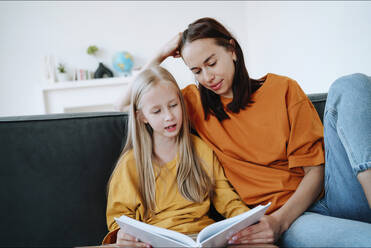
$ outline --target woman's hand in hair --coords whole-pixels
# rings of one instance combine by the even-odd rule
[[[236,234],[232,236],[230,240],[230,244],[274,244],[278,240],[282,233],[281,229],[282,230],[280,222],[272,215],[264,215],[257,224],[252,225],[242,230]]]
[[[164,45],[160,50],[159,54],[159,58],[162,58],[164,61],[167,57],[171,56],[175,58],[179,58],[180,56],[179,46],[182,38],[182,32],[179,32],[178,34],[174,36],[171,40],[164,44]]]
[[[153,59],[152,59],[146,64],[145,68],[148,68],[155,65],[160,65],[167,57],[171,56],[175,58],[179,58],[180,56],[179,46],[181,41],[182,36],[182,32],[180,32],[170,40],[162,46],[158,52]]]
[[[120,229],[117,234],[117,238],[116,243],[119,247],[145,247],[149,248],[152,246],[148,244],[141,242],[136,238],[126,233],[121,229]]]

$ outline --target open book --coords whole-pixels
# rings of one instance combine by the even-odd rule
[[[212,224],[204,228],[198,235],[196,241],[184,234],[174,231],[147,224],[128,217],[124,215],[119,218],[115,218],[121,229],[125,230],[125,232],[137,238],[141,241],[149,244],[153,247],[221,247],[226,246],[229,239],[232,235],[245,228],[259,221],[259,220],[265,213],[270,204],[260,205],[242,214]]]

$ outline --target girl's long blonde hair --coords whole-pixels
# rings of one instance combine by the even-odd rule
[[[176,177],[179,191],[185,199],[195,202],[203,202],[207,196],[212,197],[213,182],[203,168],[200,159],[196,153],[193,146],[190,134],[190,126],[183,97],[174,77],[165,69],[159,66],[155,66],[141,72],[136,78],[132,85],[131,100],[129,115],[128,135],[126,144],[121,154],[116,167],[127,152],[132,149],[134,153],[139,182],[139,193],[144,209],[144,219],[148,218],[153,214],[156,207],[155,198],[156,191],[155,186],[155,173],[153,161],[153,131],[149,124],[145,124],[138,116],[142,96],[153,86],[160,83],[169,83],[173,85],[177,91],[178,96],[180,100],[182,112],[183,122],[176,140],[178,149],[177,173]]]

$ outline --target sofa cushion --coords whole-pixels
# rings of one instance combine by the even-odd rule
[[[327,93],[314,93],[312,94],[308,94],[309,99],[310,99],[317,111],[322,122],[323,122],[324,112],[327,97]]]
[[[89,114],[67,114],[0,118],[0,152],[1,164],[0,169],[1,185],[1,209],[2,215],[0,227],[1,237],[0,246],[32,247],[51,246],[78,246],[99,244],[107,232],[105,215],[106,205],[106,186],[112,169],[119,155],[126,132],[127,115],[120,113],[93,113]]]

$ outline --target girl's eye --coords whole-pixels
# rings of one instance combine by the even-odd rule
[[[179,104],[177,103],[170,105],[171,108],[173,108],[177,106]]]
[[[209,66],[213,66],[216,65],[216,61],[214,62],[209,64]]]
[[[200,70],[196,70],[198,71],[193,71],[193,73],[197,75],[200,74]]]
[[[155,110],[151,113],[156,114],[160,113],[160,109],[156,110]]]

